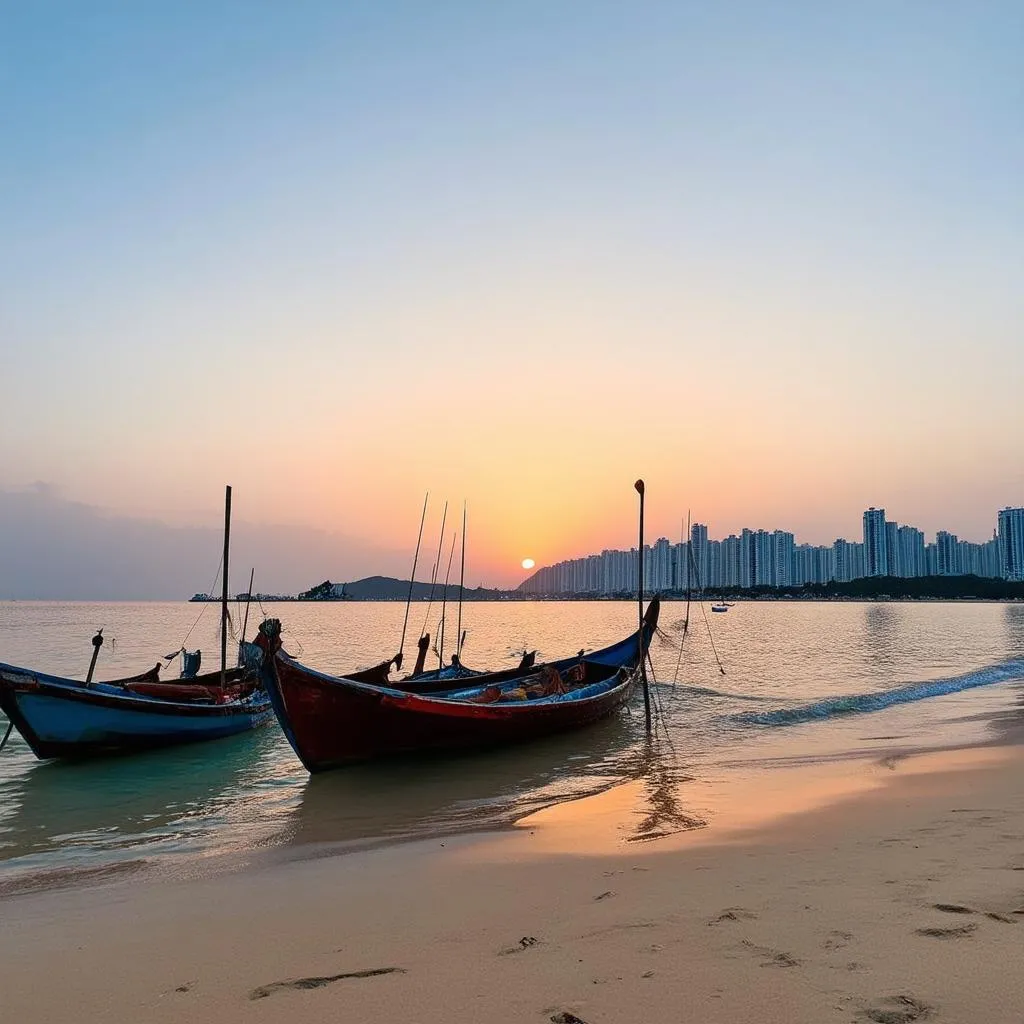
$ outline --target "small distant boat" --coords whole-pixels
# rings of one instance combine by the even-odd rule
[[[730,605],[723,603],[716,604],[711,604],[711,611],[717,613],[724,613],[728,612]]]
[[[268,618],[260,627],[256,643],[264,649],[261,678],[286,736],[307,771],[318,772],[355,762],[389,755],[488,747],[527,740],[586,726],[614,712],[631,698],[638,681],[640,664],[656,629],[660,604],[655,597],[648,606],[641,629],[611,647],[526,670],[480,676],[467,680],[471,686],[432,693],[415,693],[358,678],[332,676],[304,666],[281,650],[281,621]]]

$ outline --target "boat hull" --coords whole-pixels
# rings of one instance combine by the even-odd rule
[[[526,741],[588,725],[610,715],[630,699],[637,678],[632,674],[623,683],[594,700],[558,703],[536,706],[529,703],[492,705],[466,704],[442,701],[391,689],[356,684],[340,686],[328,678],[316,679],[309,671],[282,657],[265,673],[267,691],[293,748],[309,772],[318,772],[361,761],[402,754],[485,748]]]
[[[133,695],[103,683],[89,688],[78,682],[38,674],[10,666],[0,666],[0,706],[38,758],[84,757],[144,750],[226,737],[268,724],[275,715],[266,694],[259,693],[242,700],[216,704],[200,704]]]
[[[307,770],[314,773],[365,760],[404,754],[489,748],[585,727],[615,712],[631,698],[637,684],[640,645],[638,635],[586,657],[585,661],[604,681],[566,698],[498,703],[477,703],[468,697],[412,693],[344,677],[331,676],[306,667],[279,650],[264,658],[261,678],[287,739]],[[657,624],[656,603],[644,627],[644,650]],[[580,656],[552,664],[562,672],[581,663]],[[474,688],[478,679],[466,680]]]

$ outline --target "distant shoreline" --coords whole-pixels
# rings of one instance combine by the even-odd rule
[[[896,601],[917,600],[940,601],[1024,601],[1024,583],[969,575],[965,576],[895,577],[866,577],[851,581],[808,584],[786,587],[761,586],[750,588],[716,587],[690,593],[691,600],[728,601],[799,600],[804,601]],[[391,601],[404,603],[408,599],[420,603],[426,601],[621,601],[636,600],[635,590],[611,593],[537,594],[522,591],[459,587],[455,585],[435,587],[426,583],[377,576],[338,585],[326,581],[296,596],[254,595],[254,599],[265,601],[342,602]],[[688,595],[684,588],[659,591],[665,600],[685,600]],[[191,601],[219,601],[214,595],[196,594]],[[239,594],[233,600],[244,601],[247,595]]]

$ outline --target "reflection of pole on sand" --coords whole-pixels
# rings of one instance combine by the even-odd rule
[[[678,796],[678,788],[681,783],[692,781],[693,777],[682,772],[675,762],[675,752],[660,749],[657,737],[645,739],[639,750],[637,777],[642,781],[640,819],[625,841],[630,842],[650,841],[685,831],[706,827],[707,821],[685,811]]]

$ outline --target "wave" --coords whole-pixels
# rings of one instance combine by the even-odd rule
[[[712,688],[688,685],[666,683],[662,684],[675,691],[690,695],[711,697],[730,700],[761,703],[770,702],[776,698],[763,696],[743,694],[717,690]]]
[[[749,724],[770,726],[791,725],[844,715],[878,711],[895,705],[908,703],[998,683],[1024,679],[1024,658],[1009,661],[953,677],[909,684],[889,690],[827,698],[813,703],[765,712],[742,712],[732,716],[734,720]]]

